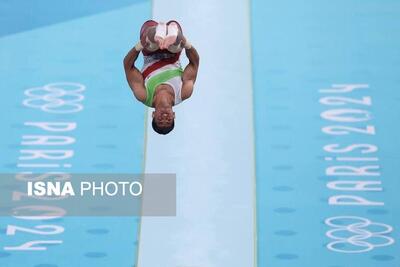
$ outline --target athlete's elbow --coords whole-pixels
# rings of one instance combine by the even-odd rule
[[[186,98],[190,98],[192,96],[193,92],[193,87],[190,91],[189,89],[186,96]]]
[[[126,70],[129,70],[133,68],[134,66],[134,60],[128,55],[126,55],[123,60],[123,65]]]
[[[181,94],[182,100],[185,100],[191,97],[193,93],[193,86],[189,86],[183,89]]]
[[[142,92],[137,92],[139,91],[132,90],[133,94],[138,101],[143,103],[146,99],[144,98],[146,98]]]
[[[200,57],[198,53],[196,51],[193,55],[193,59],[192,57],[193,62],[196,66],[197,68],[199,65],[200,61]]]
[[[129,69],[130,65],[129,67],[129,59],[126,55],[123,60],[123,63],[124,69]]]
[[[200,59],[198,55],[194,56],[191,60],[191,64],[197,69],[198,69],[200,63]]]

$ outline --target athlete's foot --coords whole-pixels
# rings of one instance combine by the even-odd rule
[[[160,49],[163,49],[164,43],[164,39],[160,37],[156,36],[154,38],[155,41],[158,45]]]
[[[161,22],[157,25],[156,30],[154,37],[155,42],[157,42],[161,50],[164,46],[164,40],[167,34],[167,25],[165,23]]]
[[[171,45],[175,43],[177,39],[179,31],[178,25],[174,22],[173,22],[169,24],[167,28],[167,35],[164,39],[162,49],[166,49]]]

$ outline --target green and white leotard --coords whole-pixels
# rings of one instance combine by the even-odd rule
[[[155,93],[157,86],[161,84],[166,84],[170,85],[173,89],[175,96],[174,106],[182,102],[181,94],[182,82],[182,77],[183,71],[179,60],[174,63],[165,65],[152,71],[145,79],[145,84],[147,96],[146,98],[145,105],[152,107]],[[145,66],[143,67],[143,71],[155,64],[159,64],[160,60],[151,60],[154,58],[149,58],[145,57]]]

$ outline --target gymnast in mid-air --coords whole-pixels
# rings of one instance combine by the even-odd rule
[[[192,94],[198,71],[199,63],[199,56],[196,50],[184,36],[180,24],[175,21],[170,21],[165,23],[149,20],[144,23],[140,32],[140,40],[135,47],[130,50],[124,59],[124,67],[127,80],[130,87],[136,99],[146,105],[155,109],[152,114],[152,126],[155,131],[160,134],[167,134],[174,129],[175,114],[172,107],[189,98]],[[182,49],[185,49],[186,56],[189,60],[189,64],[183,70],[179,59]],[[134,65],[141,51],[144,57],[144,64],[141,71]]]

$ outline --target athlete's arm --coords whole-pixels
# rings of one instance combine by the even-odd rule
[[[199,56],[196,50],[193,46],[189,45],[192,46],[189,48],[185,48],[185,52],[187,57],[189,60],[189,64],[185,67],[182,78],[183,84],[182,83],[181,96],[182,100],[184,100],[188,98],[192,95],[194,84],[196,80],[197,75],[199,66]]]
[[[141,102],[145,102],[147,96],[143,77],[141,72],[136,68],[134,64],[137,59],[140,52],[136,47],[133,47],[128,53],[123,60],[126,77],[127,80],[129,85],[137,100]]]

